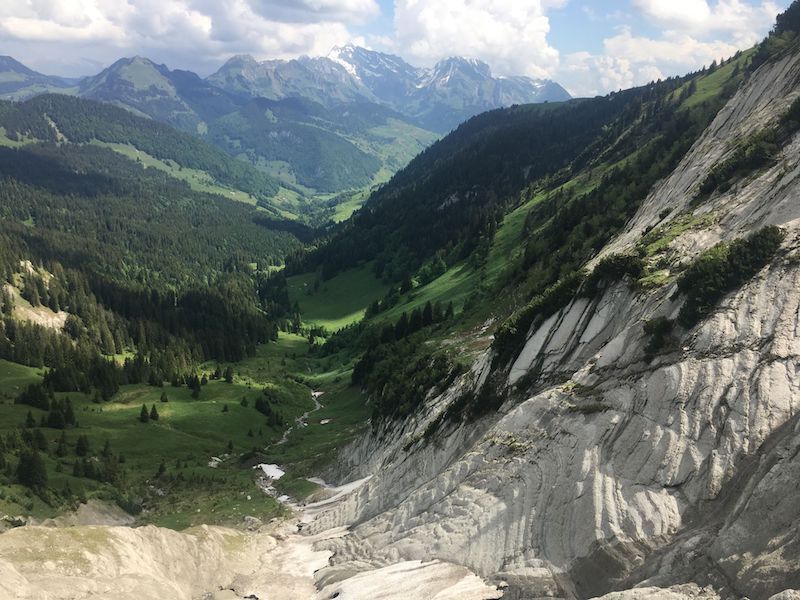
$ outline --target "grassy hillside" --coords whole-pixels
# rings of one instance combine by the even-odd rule
[[[322,327],[331,332],[356,322],[363,318],[367,306],[384,295],[389,286],[373,276],[370,264],[361,268],[348,271],[324,282],[317,273],[309,273],[288,278],[288,289],[291,302],[298,303],[305,322]]]
[[[63,430],[43,428],[26,429],[24,423],[29,410],[37,423],[47,413],[24,405],[14,405],[12,400],[23,387],[41,379],[41,371],[0,360],[0,440],[24,431],[41,430],[48,448],[42,451],[49,476],[49,503],[0,474],[0,510],[9,515],[32,514],[40,517],[53,516],[80,498],[99,498],[145,508],[139,520],[179,529],[202,523],[239,525],[245,515],[268,519],[282,513],[279,503],[256,488],[251,467],[254,461],[278,462],[288,471],[282,490],[300,499],[318,487],[302,478],[311,475],[331,458],[331,451],[351,439],[363,427],[367,412],[362,395],[333,374],[325,376],[326,363],[307,357],[308,344],[304,337],[284,334],[276,344],[262,346],[255,357],[234,365],[234,383],[211,379],[195,399],[188,387],[125,385],[108,402],[95,403],[90,394],[57,394],[59,399],[69,397],[77,418],[77,425]],[[106,440],[124,475],[124,486],[74,475],[74,463],[82,459],[75,454],[78,436],[86,436],[89,442],[88,456],[102,462]],[[286,444],[276,444],[296,418],[313,408],[310,385],[295,381],[310,369],[317,373],[325,393],[321,398],[325,407],[310,418],[307,427],[296,427]],[[255,409],[257,399],[265,397],[263,389],[269,390],[270,404],[283,420],[276,425]],[[154,404],[160,418],[143,424],[139,418],[143,403],[150,410]],[[66,454],[57,456],[62,432],[66,439]],[[243,463],[240,457],[255,450],[257,458]],[[65,488],[71,490],[71,499],[59,496]],[[207,363],[209,378],[218,363]],[[166,470],[158,475],[162,461]]]

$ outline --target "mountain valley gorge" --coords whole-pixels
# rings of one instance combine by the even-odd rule
[[[15,600],[176,598],[181,600],[418,599],[793,600],[800,597],[800,4],[793,2],[761,44],[699,71],[592,99],[568,99],[553,82],[493,77],[485,63],[450,58],[429,71],[359,47],[337,48],[329,57],[263,62],[239,55],[207,79],[127,58],[92,79],[54,82],[27,72],[37,94],[0,103],[0,415],[0,597]],[[374,178],[387,156],[362,142],[389,124],[414,138],[378,186]],[[295,156],[271,154],[261,138],[303,139],[307,128],[338,162],[327,172],[299,140]],[[311,190],[340,194],[360,189],[364,198],[334,226],[332,212],[315,213]],[[275,172],[277,162],[293,165],[292,182]],[[132,70],[142,82],[158,73],[150,88],[129,84]],[[135,104],[154,92],[171,102]]]

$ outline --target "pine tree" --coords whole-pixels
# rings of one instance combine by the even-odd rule
[[[419,308],[413,310],[409,319],[408,328],[408,334],[416,333],[414,332],[419,331],[422,327],[423,322],[422,313]]]
[[[233,368],[229,365],[225,370],[224,374],[224,378],[226,383],[233,383],[234,375]]]
[[[428,326],[432,324],[434,320],[433,313],[433,307],[430,301],[427,301],[424,307],[422,314],[422,326],[424,327]]]
[[[36,426],[36,423],[31,411],[29,410],[27,413],[25,423],[25,427],[28,428],[32,428]]]
[[[165,403],[169,402],[168,401],[168,398],[166,392],[162,392],[160,399],[160,402]]]
[[[112,454],[112,452],[109,440],[106,440],[102,451],[101,450],[101,455],[106,458],[110,457]]]
[[[46,466],[40,454],[35,450],[25,450],[21,453],[16,473],[19,483],[32,489],[42,489],[47,486],[48,480]]]
[[[64,412],[64,419],[65,425],[69,425],[76,426],[76,420],[73,408],[71,402],[70,398],[65,399]]]
[[[152,421],[158,421],[159,419],[159,415],[155,404],[153,404],[151,410],[149,414],[149,419]]]
[[[223,413],[225,413],[229,412],[229,409],[227,404],[224,404],[222,410]]]
[[[77,439],[76,446],[76,456],[84,457],[88,455],[90,451],[90,446],[88,438],[86,435],[79,435]]]
[[[157,479],[158,478],[162,477],[166,472],[166,465],[164,461],[165,460],[162,460],[159,466],[156,475]]]
[[[149,421],[149,414],[146,405],[143,404],[140,413],[139,420],[143,423],[148,423]]]
[[[408,318],[407,313],[403,312],[398,320],[396,324],[394,333],[395,335],[395,339],[399,340],[406,336],[408,329]]]
[[[63,431],[59,439],[58,444],[56,450],[56,456],[61,457],[65,457],[68,453],[68,449],[66,435]]]
[[[41,429],[35,429],[33,433],[33,444],[35,448],[41,451],[48,451],[48,443]]]

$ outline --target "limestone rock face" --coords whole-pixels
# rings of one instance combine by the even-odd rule
[[[205,591],[229,584],[236,572],[236,565],[254,550],[252,543],[240,532],[204,526],[184,533],[150,526],[140,528],[95,526],[62,528],[29,526],[9,531],[0,536],[0,597],[12,600],[37,600],[41,598],[113,598],[117,600],[137,600],[143,598],[169,598],[177,600],[191,600]]]
[[[681,306],[673,278],[656,289],[633,290],[623,281],[593,299],[578,299],[530,331],[523,351],[488,380],[501,382],[497,391],[513,390],[501,411],[476,423],[445,423],[430,437],[422,433],[462,392],[485,381],[494,356],[487,352],[466,375],[409,420],[367,434],[346,450],[331,476],[343,479],[374,476],[335,510],[319,516],[308,531],[353,524],[350,536],[332,541],[333,569],[365,561],[375,566],[432,558],[457,563],[508,585],[505,599],[553,596],[586,598],[609,593],[608,598],[766,598],[800,585],[800,538],[797,493],[800,471],[800,167],[800,136],[790,141],[774,167],[752,175],[730,189],[693,208],[694,191],[713,166],[733,150],[732,141],[774,123],[798,95],[800,56],[791,56],[761,67],[721,112],[669,178],[657,185],[623,233],[600,254],[631,251],[646,229],[686,214],[703,225],[688,228],[669,244],[677,266],[720,241],[729,241],[772,223],[787,232],[780,255],[740,289],[726,296],[713,313],[691,330],[675,330],[674,349],[649,358],[644,323],[656,317],[674,318]]]

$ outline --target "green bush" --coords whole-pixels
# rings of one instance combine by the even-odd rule
[[[601,289],[601,284],[609,284],[621,280],[625,277],[630,277],[635,279],[641,276],[644,269],[644,262],[640,256],[629,254],[612,254],[600,260],[592,272],[587,278],[582,290],[583,296],[592,297]]]
[[[678,279],[678,291],[686,295],[686,300],[679,313],[678,322],[687,327],[693,326],[709,313],[720,299],[727,293],[736,289],[751,278],[774,257],[784,237],[784,232],[775,226],[767,226],[745,238],[736,240],[729,244],[721,243],[701,254],[695,260]]]
[[[649,320],[644,323],[644,332],[651,337],[645,349],[646,355],[652,355],[663,349],[669,340],[674,325],[674,321],[663,316]]]
[[[596,401],[585,404],[577,405],[570,405],[567,412],[587,415],[601,413],[610,409],[611,407],[599,401]]]
[[[536,319],[545,319],[558,311],[569,303],[578,291],[584,279],[584,272],[573,272],[546,289],[542,294],[536,296],[524,307],[512,315],[496,332],[493,347],[497,351],[498,355],[496,360],[509,358],[521,350],[530,327]]]
[[[727,191],[735,179],[775,163],[775,156],[779,149],[778,134],[775,129],[768,129],[750,137],[734,151],[732,155],[714,166],[698,188],[701,197],[707,196],[717,190]]]

